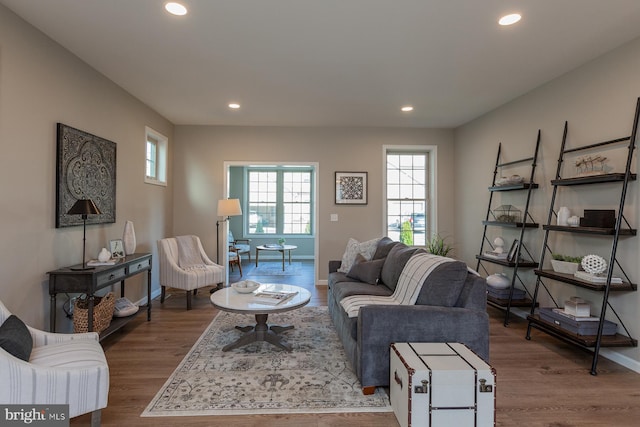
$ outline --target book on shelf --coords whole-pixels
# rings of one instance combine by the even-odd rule
[[[295,291],[269,290],[264,290],[255,293],[252,299],[253,302],[262,304],[273,305],[277,305],[282,303],[286,301],[295,296],[299,292]]]
[[[117,264],[120,260],[119,258],[113,258],[106,261],[101,261],[94,259],[90,260],[87,262],[87,266],[104,266],[113,265]]]
[[[584,271],[576,271],[574,274],[575,277],[582,280],[594,283],[598,283],[605,284],[607,280],[606,276],[601,276],[588,273]],[[618,277],[611,277],[611,284],[623,284],[622,279]]]
[[[555,313],[565,317],[574,321],[600,321],[599,317],[587,316],[576,316],[568,313],[564,311],[564,309],[559,308],[555,308],[551,310]]]
[[[501,260],[507,260],[508,254],[506,253],[500,253],[492,251],[488,251],[483,253],[483,256],[489,258]]]

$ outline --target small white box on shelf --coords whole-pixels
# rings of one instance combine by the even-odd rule
[[[565,301],[564,312],[571,315],[578,317],[589,317],[591,313],[590,312],[590,304],[586,301],[581,298],[577,297],[571,297],[570,299]]]

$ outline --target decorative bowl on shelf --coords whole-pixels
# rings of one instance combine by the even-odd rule
[[[511,280],[506,274],[502,273],[496,273],[498,274],[493,274],[487,277],[486,280],[487,284],[493,288],[498,289],[504,289],[508,288],[511,284]]]
[[[260,285],[260,283],[254,281],[248,280],[244,280],[246,281],[243,281],[232,283],[231,287],[237,292],[240,293],[250,293],[256,290]]]
[[[523,177],[519,175],[512,175],[507,179],[508,184],[519,184],[524,183],[524,177]]]

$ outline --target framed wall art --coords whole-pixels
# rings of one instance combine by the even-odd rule
[[[108,223],[115,223],[116,201],[116,143],[66,125],[58,122],[57,127],[56,195],[56,228],[79,225],[83,224],[82,216],[66,214],[78,199],[91,199],[102,213],[98,215],[89,215],[86,220],[87,224]]]
[[[367,205],[367,172],[337,172],[335,174],[335,204],[356,205]]]

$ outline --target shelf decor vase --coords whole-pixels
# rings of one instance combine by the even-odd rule
[[[111,259],[111,254],[106,248],[102,248],[101,252],[98,255],[98,259],[100,262],[104,262],[109,261],[110,257]]]
[[[571,274],[575,274],[578,269],[579,265],[578,263],[563,261],[552,259],[551,262],[553,270],[558,273]]]
[[[511,286],[511,280],[506,274],[502,273],[496,273],[498,274],[493,274],[487,277],[486,281],[488,285],[496,289],[505,289]]]
[[[557,215],[557,225],[562,226],[567,226],[569,225],[568,220],[570,216],[570,212],[568,208],[566,207],[561,207]]]
[[[125,254],[128,255],[135,253],[136,245],[136,239],[133,222],[131,221],[126,221],[125,224],[123,234],[123,243]]]

